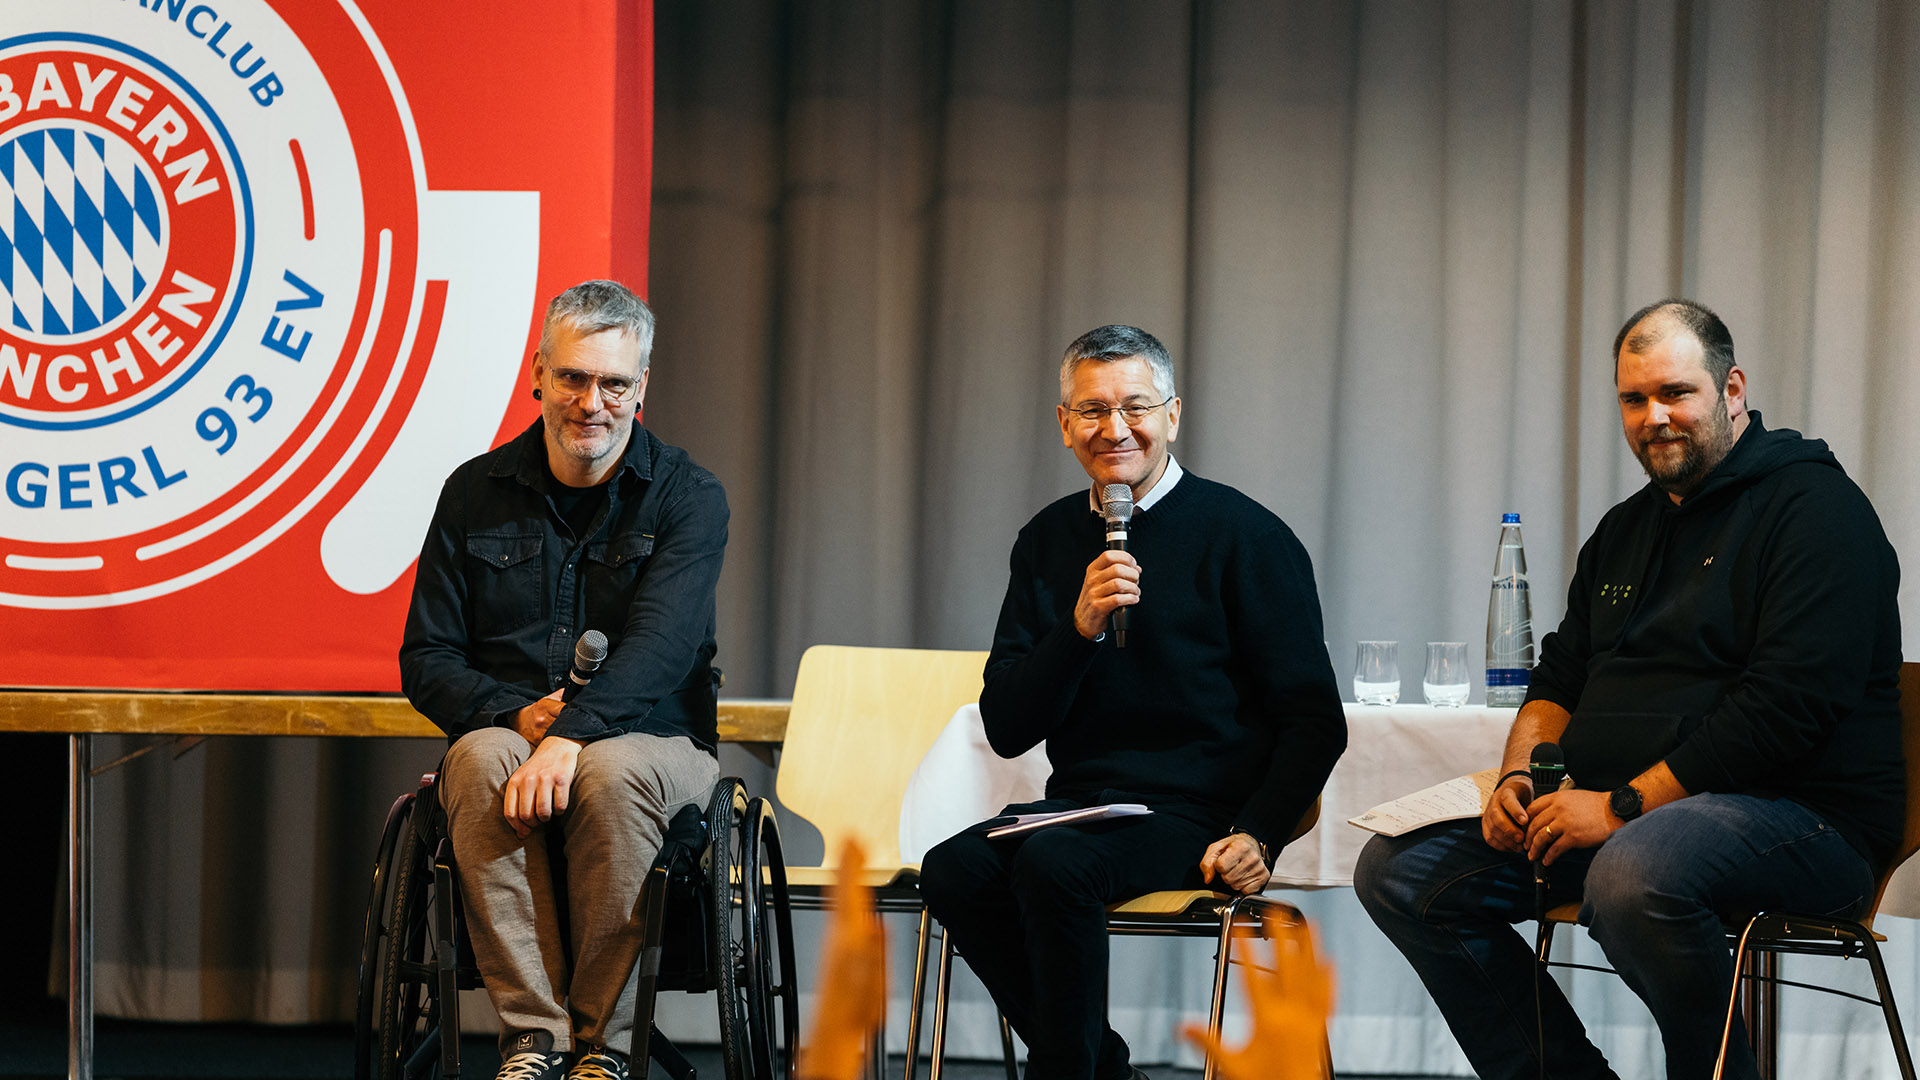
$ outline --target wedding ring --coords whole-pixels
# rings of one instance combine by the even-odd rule
[[[1542,827],[1543,834],[1551,836],[1553,832],[1553,827],[1550,825],[1546,825]]]

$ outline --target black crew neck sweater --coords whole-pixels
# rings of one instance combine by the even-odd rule
[[[999,755],[1014,757],[1044,739],[1052,765],[1049,798],[1124,792],[1151,806],[1185,809],[1221,827],[1238,826],[1277,849],[1317,796],[1347,740],[1344,713],[1323,642],[1322,620],[1309,557],[1286,524],[1243,493],[1188,472],[1162,499],[1133,518],[1129,549],[1141,566],[1141,602],[1131,607],[1127,648],[1081,638],[1071,618],[1087,566],[1104,548],[1104,530],[1083,489],[1048,505],[1021,529],[1012,552],[1010,579],[989,658],[980,706],[989,741]]]

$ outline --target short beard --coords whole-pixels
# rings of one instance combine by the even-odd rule
[[[1707,477],[1729,454],[1734,442],[1733,425],[1725,410],[1725,395],[1723,389],[1712,412],[1713,420],[1706,431],[1696,433],[1707,439],[1704,443],[1695,437],[1695,433],[1681,433],[1687,435],[1681,460],[1670,469],[1660,470],[1653,465],[1649,451],[1644,443],[1635,444],[1634,453],[1651,481],[1664,491],[1683,499],[1695,493]],[[1665,429],[1659,434],[1673,434],[1672,429]]]

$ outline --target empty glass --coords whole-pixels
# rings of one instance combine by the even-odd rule
[[[1427,658],[1423,684],[1424,699],[1430,705],[1456,707],[1465,705],[1470,692],[1470,676],[1467,664],[1467,644],[1463,642],[1428,642],[1427,647]]]
[[[1359,641],[1358,646],[1354,678],[1355,699],[1359,704],[1390,705],[1397,703],[1400,689],[1400,678],[1398,668],[1398,646],[1396,641]]]

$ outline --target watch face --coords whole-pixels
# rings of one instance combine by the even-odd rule
[[[1624,821],[1632,820],[1642,813],[1642,798],[1637,789],[1629,785],[1612,791],[1609,798],[1610,808],[1616,817]]]

